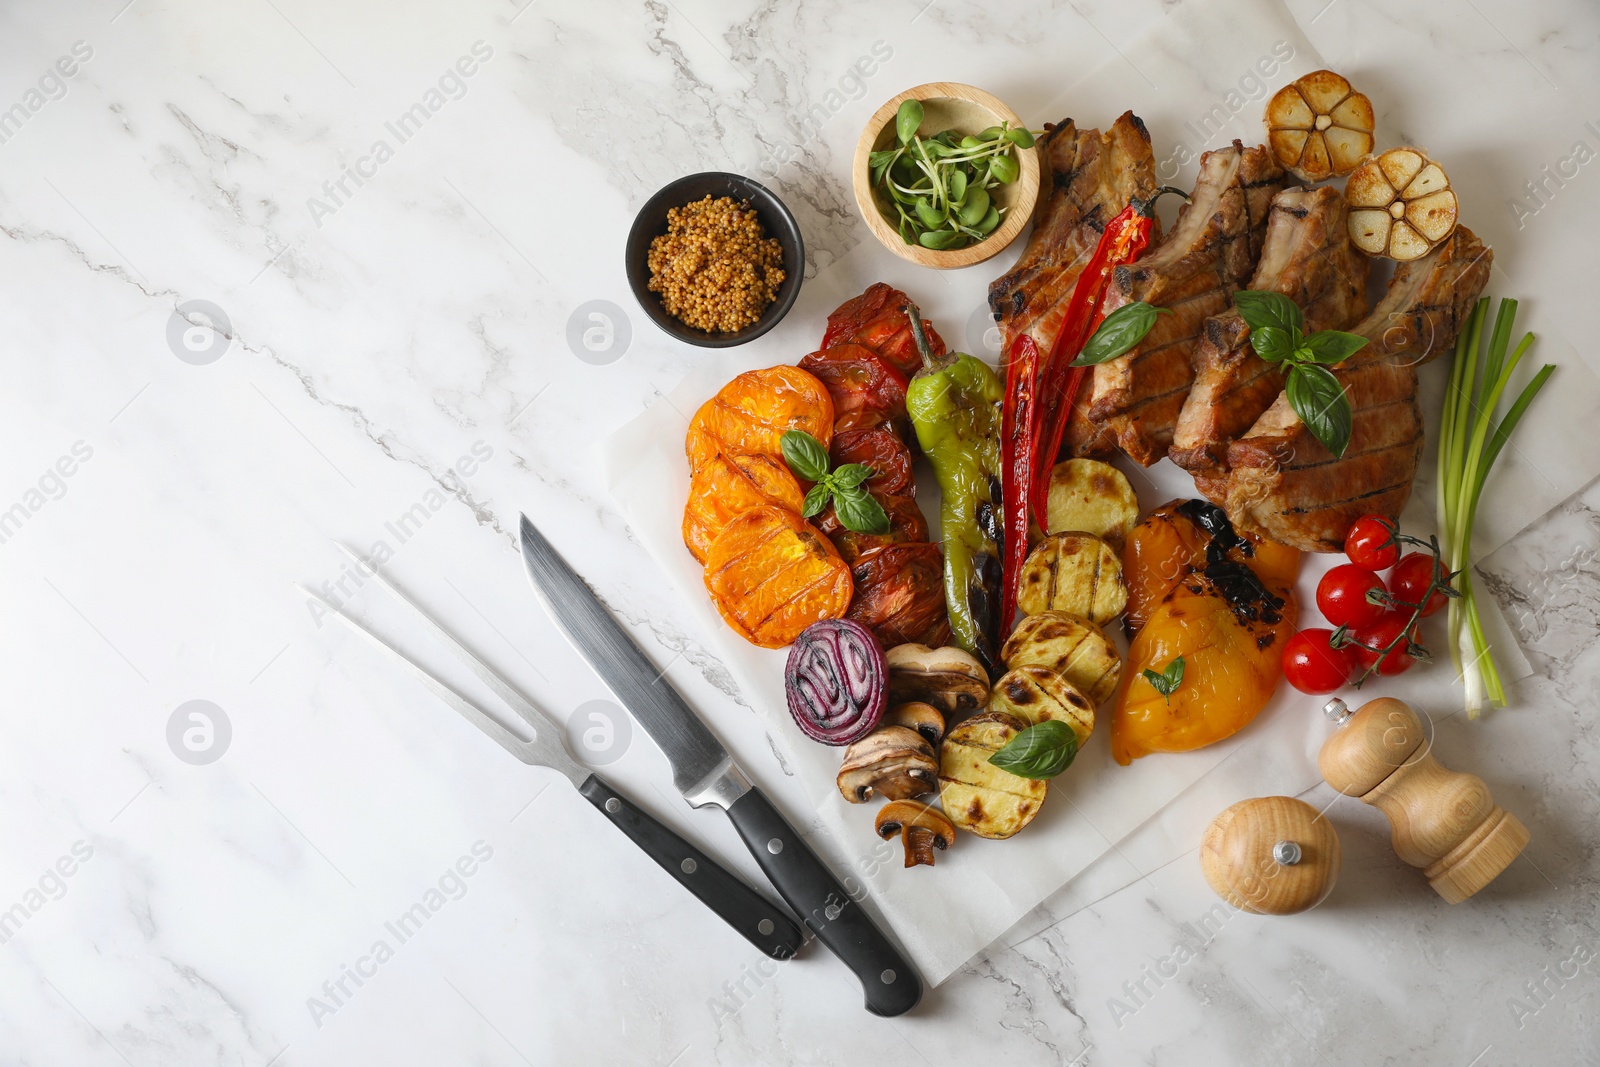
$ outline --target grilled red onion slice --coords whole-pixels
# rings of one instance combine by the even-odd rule
[[[887,669],[883,653],[871,633],[859,623],[844,619],[826,619],[807,626],[791,647],[785,670],[787,704],[795,721],[808,736],[826,745],[845,746],[857,741],[878,726],[887,703]]]

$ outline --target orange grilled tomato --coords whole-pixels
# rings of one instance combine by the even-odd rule
[[[804,493],[783,459],[760,454],[718,454],[693,472],[682,527],[684,541],[694,558],[703,564],[711,545],[728,523],[745,511],[764,504],[775,504],[795,512],[802,511]]]
[[[828,540],[795,512],[765,504],[737,515],[712,542],[705,563],[705,584],[717,608],[729,626],[756,645],[777,649],[791,643],[807,625],[823,619],[843,617],[850,605],[853,588],[851,569]]]
[[[1122,766],[1148,753],[1189,751],[1222,740],[1248,725],[1272,696],[1281,675],[1282,648],[1296,631],[1297,607],[1292,591],[1283,586],[1269,588],[1248,567],[1225,561],[1188,574],[1169,591],[1131,642],[1112,718],[1112,754]],[[1142,673],[1146,668],[1160,674],[1180,655],[1185,660],[1181,684],[1165,699]]]
[[[1236,535],[1220,509],[1203,501],[1173,501],[1156,508],[1131,531],[1124,545],[1123,566],[1129,593],[1126,617],[1130,630],[1137,630],[1184,576],[1206,564],[1208,550],[1217,534],[1223,539],[1214,553],[1247,566],[1269,587],[1292,587],[1299,573],[1301,552],[1251,534]]]
[[[797,367],[783,365],[739,374],[701,407],[691,421],[685,444],[691,471],[695,471],[718,454],[763,454],[781,459],[780,441],[784,432],[794,428],[810,434],[826,448],[831,441],[835,416],[832,399],[823,383],[813,375]]]

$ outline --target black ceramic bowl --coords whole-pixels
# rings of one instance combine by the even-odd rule
[[[804,246],[800,230],[791,212],[775,194],[751,178],[724,172],[704,172],[677,179],[654,194],[638,212],[628,236],[626,247],[626,271],[634,297],[652,321],[666,333],[689,344],[712,348],[735,347],[768,333],[785,315],[797,299],[804,268]],[[689,327],[666,311],[658,294],[649,290],[650,271],[646,260],[652,239],[667,232],[667,212],[708,196],[750,202],[768,237],[778,239],[782,250],[782,265],[786,275],[774,299],[757,322],[734,333],[712,333]]]

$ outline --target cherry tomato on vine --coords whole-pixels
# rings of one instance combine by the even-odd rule
[[[1360,518],[1350,527],[1344,542],[1345,553],[1351,562],[1375,572],[1386,570],[1394,566],[1399,558],[1400,546],[1393,538],[1398,529],[1390,520],[1378,515],[1368,515]]]
[[[1386,676],[1396,675],[1409,669],[1415,659],[1406,652],[1406,641],[1401,638],[1411,617],[1410,610],[1393,610],[1386,612],[1372,623],[1353,629],[1352,636],[1355,644],[1346,646],[1362,669],[1367,670],[1377,663],[1377,673]],[[1385,655],[1381,651],[1397,641],[1395,647]]]
[[[1397,600],[1414,608],[1427,596],[1427,602],[1422,609],[1422,616],[1432,616],[1446,605],[1448,598],[1446,594],[1437,590],[1428,596],[1429,589],[1437,577],[1439,584],[1447,584],[1446,578],[1447,572],[1431,553],[1409,553],[1402,557],[1396,566],[1390,580]]]
[[[1308,628],[1294,634],[1284,646],[1282,666],[1285,679],[1299,691],[1313,694],[1330,693],[1345,685],[1350,679],[1356,664],[1349,645],[1335,650],[1328,642],[1333,632],[1326,628]]]
[[[1334,566],[1319,581],[1316,592],[1316,602],[1323,616],[1335,626],[1359,627],[1375,621],[1386,611],[1387,605],[1382,601],[1375,603],[1367,598],[1372,591],[1388,592],[1383,580],[1371,570],[1353,563]]]

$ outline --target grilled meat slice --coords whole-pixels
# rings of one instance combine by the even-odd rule
[[[1293,299],[1303,312],[1306,333],[1327,329],[1346,329],[1367,313],[1366,290],[1369,262],[1348,241],[1346,203],[1338,190],[1327,186],[1315,189],[1289,188],[1275,196],[1261,257],[1248,289],[1276,291]],[[1247,430],[1275,400],[1283,388],[1282,368],[1258,358],[1249,343],[1249,328],[1234,310],[1208,319],[1194,353],[1195,380],[1176,426],[1170,455],[1174,462],[1196,474],[1202,493],[1220,477],[1230,441]]]
[[[1449,350],[1489,277],[1493,254],[1463,225],[1440,246],[1418,260],[1400,264],[1383,300],[1351,331],[1369,339],[1369,345],[1333,368],[1352,405],[1352,437],[1343,458],[1335,457],[1304,427],[1282,394],[1248,432],[1230,445],[1222,501],[1235,526],[1305,551],[1339,551],[1350,526],[1358,517],[1372,512],[1396,519],[1407,498],[1423,446],[1423,419],[1417,403],[1417,365]]]
[[[1050,180],[1037,201],[1031,235],[1015,267],[990,285],[989,305],[1002,334],[1002,362],[1008,357],[1014,340],[1025,332],[1033,336],[1043,353],[1049,353],[1079,274],[1095,250],[1107,223],[1134,198],[1149,199],[1158,187],[1148,130],[1131,111],[1125,113],[1103,134],[1097,129],[1081,130],[1069,119],[1049,129],[1037,144]]]
[[[1202,155],[1197,183],[1169,236],[1133,264],[1116,268],[1106,298],[1105,313],[1139,300],[1173,312],[1159,317],[1144,341],[1122,356],[1093,368],[1089,413],[1130,457],[1148,467],[1166,454],[1181,410],[1193,380],[1191,354],[1206,319],[1228,308],[1231,294],[1247,282],[1261,252],[1271,203],[1286,181],[1284,173],[1264,147],[1246,148],[1237,139],[1231,146]]]

